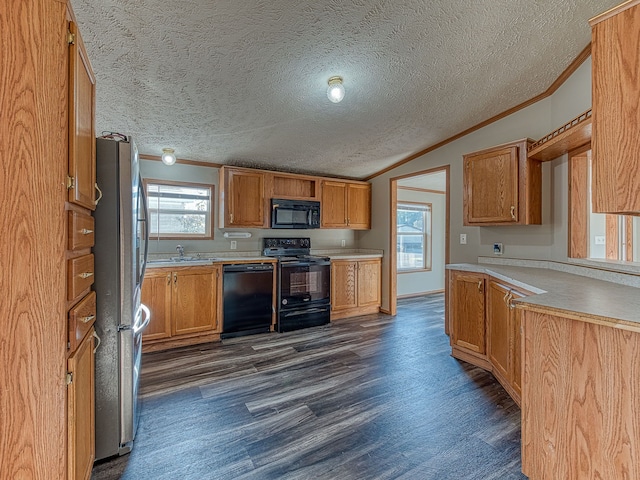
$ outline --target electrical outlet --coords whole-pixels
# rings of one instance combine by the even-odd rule
[[[467,244],[467,235],[465,234],[460,234],[460,244]]]
[[[606,241],[606,237],[604,236],[596,235],[594,241],[595,239],[595,245],[605,245]]]
[[[235,240],[231,240],[230,244],[230,248],[231,250],[235,250],[237,247],[237,241]]]
[[[503,244],[501,243],[494,243],[493,246],[493,251],[495,255],[502,255],[503,253]]]
[[[343,239],[341,241],[341,247],[345,247],[346,245],[346,241],[347,240]]]

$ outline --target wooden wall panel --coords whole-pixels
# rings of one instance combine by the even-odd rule
[[[569,245],[569,249],[568,256],[572,258],[587,258],[589,255],[589,214],[590,210],[589,197],[589,170],[590,166],[589,161],[590,155],[590,151],[577,153],[569,152],[569,201],[568,205],[569,219],[568,229]]]
[[[524,362],[522,408],[522,437],[523,471],[531,480],[554,479],[640,479],[640,393],[640,334],[600,325],[544,314],[524,311]]]
[[[65,3],[49,0],[5,1],[0,4],[0,86],[0,156],[4,159],[0,173],[0,229],[3,233],[0,242],[0,291],[4,292],[0,306],[0,446],[0,477],[10,479],[61,479],[66,477],[66,308],[65,259],[66,237],[64,204],[66,196],[65,180],[68,148],[67,127],[67,28]]]

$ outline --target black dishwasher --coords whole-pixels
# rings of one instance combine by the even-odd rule
[[[237,264],[223,266],[223,326],[221,338],[226,338],[267,332],[271,331],[273,308],[273,293],[274,269],[272,264]]]

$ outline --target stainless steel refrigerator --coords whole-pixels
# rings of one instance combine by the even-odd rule
[[[95,284],[97,306],[96,331],[102,342],[96,352],[95,383],[96,388],[95,395],[96,460],[130,452],[135,437],[139,414],[138,386],[141,362],[142,332],[150,320],[149,310],[140,302],[142,282],[146,265],[148,238],[146,197],[140,175],[138,153],[134,142],[129,138],[120,140],[116,138],[98,138],[96,144],[96,171],[97,183],[103,194],[95,210]]]

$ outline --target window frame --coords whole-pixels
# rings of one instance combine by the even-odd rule
[[[432,238],[433,234],[432,230],[433,218],[433,204],[430,202],[404,201],[398,200],[396,203],[396,241],[395,252],[397,264],[397,273],[400,274],[426,272],[432,271]],[[404,235],[419,235],[419,233],[402,233],[398,231],[399,225],[397,221],[398,212],[403,206],[406,209],[420,210],[424,212],[426,217],[424,223],[424,228],[422,233],[423,239],[423,268],[401,268],[398,256],[397,245],[400,238]]]
[[[215,207],[214,203],[215,195],[215,185],[203,183],[187,182],[160,179],[144,178],[143,183],[147,200],[147,204],[149,212],[149,238],[156,240],[212,240],[214,237],[214,223]],[[164,234],[159,231],[155,233],[151,231],[151,218],[155,210],[152,210],[150,201],[149,188],[150,185],[169,186],[177,186],[191,188],[204,188],[209,189],[209,207],[205,215],[205,234]],[[158,221],[158,231],[160,226]]]

